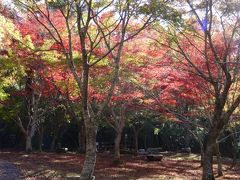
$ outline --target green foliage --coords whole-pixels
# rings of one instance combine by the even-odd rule
[[[6,53],[0,55],[0,83],[1,81],[0,88],[0,101],[6,100],[9,96],[9,92],[5,91],[11,87],[15,87],[16,89],[19,80],[23,77],[24,73],[23,72],[23,68],[19,63],[14,55],[14,53],[12,49],[10,49],[11,41],[13,39],[21,39],[20,35],[12,21],[0,15],[0,24],[1,22],[0,29],[0,50],[3,49],[7,49]]]
[[[13,60],[10,58],[4,57],[0,57],[0,82],[1,80],[0,89],[0,99],[1,101],[6,100],[6,98],[10,95],[6,91],[9,87],[13,87],[17,88],[18,86],[18,82],[20,81],[24,74],[23,69],[23,67],[18,64]]]
[[[96,0],[98,1],[94,1],[93,4],[93,8],[101,8],[106,6],[112,1],[110,0]]]
[[[4,103],[4,106],[0,106],[0,114],[1,120],[3,120],[5,122],[12,122],[16,117],[19,113],[19,112],[23,112],[25,106],[24,105],[24,98],[15,96],[9,96],[8,99],[9,100]],[[14,91],[14,88],[12,88],[7,90],[11,92]]]
[[[154,128],[154,135],[158,135],[160,132],[160,128]]]
[[[140,7],[139,12],[142,14],[152,15],[154,17],[158,19],[160,19],[159,18],[167,21],[171,21],[173,23],[177,24],[181,22],[182,21],[181,14],[175,8],[170,5],[170,3],[162,0],[151,0],[146,4],[144,4],[144,5]]]
[[[65,6],[66,6],[69,1],[63,0],[48,0],[49,5],[54,8],[61,8]]]
[[[1,15],[0,16],[0,25],[1,23],[0,28],[0,48],[3,48],[6,44],[10,44],[11,37],[12,38],[18,39],[20,38],[20,34],[18,30],[16,28],[12,21],[8,19]]]

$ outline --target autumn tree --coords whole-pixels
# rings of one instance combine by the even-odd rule
[[[239,44],[238,46],[239,32],[239,7],[236,2],[230,1],[232,2],[220,1],[214,2],[210,0],[196,2],[186,0],[188,1],[184,1],[189,8],[185,11],[191,13],[194,18],[189,20],[187,28],[182,27],[180,28],[175,26],[174,28],[170,27],[169,30],[170,37],[166,43],[158,41],[158,43],[165,47],[172,49],[174,53],[173,57],[181,64],[186,67],[181,70],[191,73],[200,79],[199,80],[198,85],[205,88],[212,100],[208,102],[209,111],[211,116],[208,120],[210,125],[208,135],[207,142],[204,154],[203,167],[203,173],[202,180],[214,179],[214,176],[212,166],[212,158],[215,144],[220,134],[228,124],[231,117],[234,112],[239,105],[240,101],[240,97],[236,90],[239,88],[236,84],[239,80]]]
[[[63,56],[65,61],[67,62],[76,81],[81,95],[81,101],[82,111],[86,132],[86,156],[80,179],[92,179],[96,156],[96,121],[99,117],[111,98],[113,91],[118,80],[119,66],[123,46],[125,42],[131,39],[141,31],[154,19],[153,16],[147,8],[152,3],[144,4],[139,1],[83,1],[40,1],[26,1],[16,0],[15,2],[28,12],[30,17],[36,22],[43,27],[45,32],[44,36],[54,41],[52,48],[59,51]],[[101,106],[100,110],[94,116],[89,110],[88,90],[89,78],[89,74],[96,64],[106,58],[112,59],[114,66],[112,73],[112,80],[108,92],[106,92],[105,102]],[[158,13],[167,12],[168,8],[166,7],[165,3],[161,3],[161,10],[157,11]],[[137,25],[129,31],[128,28],[131,21]],[[134,21],[137,17],[142,18],[142,20]],[[150,6],[152,11],[155,7]],[[78,52],[78,56],[75,57],[76,52]],[[113,39],[116,41],[108,41]]]
[[[107,118],[106,116],[106,122],[113,128],[115,132],[114,149],[114,161],[119,163],[120,159],[120,145],[122,134],[123,129],[125,126],[128,120],[129,120],[130,112],[132,113],[133,112],[138,101],[143,95],[135,89],[136,88],[130,84],[132,83],[120,81],[119,84],[115,90],[112,98],[108,106],[109,106],[110,114]],[[130,79],[124,78],[124,80],[128,80]]]
[[[205,88],[200,87],[196,82],[200,81],[198,77],[194,76],[186,71],[185,72],[181,70],[181,65],[174,61],[170,55],[169,57],[169,50],[162,51],[164,50],[161,46],[162,52],[160,49],[155,52],[160,52],[156,59],[150,62],[148,61],[145,67],[142,68],[139,74],[139,81],[142,81],[141,86],[137,87],[145,94],[145,98],[143,100],[143,106],[149,107],[148,109],[160,115],[164,116],[170,120],[177,122],[188,130],[188,134],[192,134],[195,139],[199,142],[201,148],[201,152],[203,152],[203,135],[207,130],[207,123],[204,123],[203,119],[207,119],[207,106],[203,105],[208,102],[209,98],[208,94],[205,92]]]

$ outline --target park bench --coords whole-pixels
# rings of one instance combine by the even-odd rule
[[[147,151],[147,159],[150,161],[161,161],[163,159],[163,155],[161,154],[162,148],[148,148]]]
[[[148,154],[146,150],[145,152],[145,149],[139,149],[137,153],[138,155],[143,156],[147,155]]]
[[[69,148],[64,148],[60,147],[62,148],[56,148],[56,153],[67,153],[68,149]]]

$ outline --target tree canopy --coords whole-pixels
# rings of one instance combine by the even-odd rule
[[[190,136],[199,144],[202,156],[203,173],[202,180],[214,179],[212,164],[212,159],[215,149],[218,148],[225,131],[236,132],[239,128],[239,112],[240,96],[239,92],[240,28],[240,5],[235,1],[216,0],[192,1],[188,0],[174,1],[152,0],[143,1],[139,0],[101,0],[48,0],[44,1],[34,0],[14,0],[1,2],[0,9],[0,118],[12,122],[25,138],[26,151],[32,151],[32,141],[37,134],[42,142],[45,131],[52,138],[51,149],[56,146],[57,138],[63,136],[65,126],[75,125],[79,134],[78,141],[86,155],[80,179],[92,179],[96,160],[96,152],[99,127],[108,127],[113,129],[115,138],[114,142],[115,160],[120,161],[121,138],[127,129],[131,129],[134,141],[135,154],[137,154],[139,145],[139,132],[147,133],[150,128],[156,138],[160,134],[165,137],[174,135],[174,132],[166,132],[168,128],[177,129],[179,134],[187,133],[191,135],[180,136],[185,138],[188,147]],[[226,136],[235,138],[237,133],[231,133]],[[222,175],[221,165],[217,174]]]

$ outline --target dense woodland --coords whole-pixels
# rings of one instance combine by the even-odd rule
[[[218,156],[218,175],[222,176],[221,156],[231,157],[235,166],[239,156],[240,130],[239,108],[240,100],[240,71],[240,3],[234,0],[171,0],[73,0],[18,0],[6,1],[2,0],[0,4],[0,142],[0,149],[14,149],[28,151],[54,151],[59,148],[66,147],[71,151],[86,153],[80,179],[93,179],[97,152],[109,151],[113,153],[115,162],[120,162],[121,153],[137,154],[138,150],[154,147],[160,147],[165,151],[179,152],[190,148],[192,152],[201,154],[202,180],[214,179],[212,155]]]

